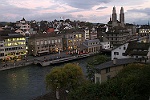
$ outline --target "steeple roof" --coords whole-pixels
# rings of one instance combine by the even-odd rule
[[[124,13],[124,8],[122,7],[121,6],[120,13]]]
[[[113,13],[116,13],[116,7],[114,5],[113,9]]]

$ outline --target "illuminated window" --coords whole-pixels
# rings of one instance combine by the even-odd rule
[[[46,40],[44,44],[47,44],[47,42]]]
[[[58,40],[59,44],[61,41],[59,38]]]
[[[52,40],[52,45],[54,42],[54,40]]]
[[[37,40],[37,45],[39,45],[39,42]]]
[[[55,40],[55,43],[57,43],[57,40]]]
[[[82,36],[82,34],[79,34],[79,38],[83,37]]]
[[[76,35],[76,38],[78,38],[78,35]]]
[[[43,41],[41,41],[41,45],[43,45]]]
[[[68,40],[68,43],[72,43],[72,40]]]

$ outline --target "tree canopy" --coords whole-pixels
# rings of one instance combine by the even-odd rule
[[[74,91],[71,92],[69,96],[70,97],[69,100],[148,100],[148,99],[150,95],[150,67],[149,65],[137,64],[132,64],[127,66],[124,69],[118,73],[117,76],[112,79],[101,84],[96,84],[90,83],[79,88]],[[92,98],[94,99],[91,99]]]
[[[57,88],[61,89],[65,89],[70,90],[75,88],[81,84],[83,83],[84,79],[83,73],[81,67],[77,64],[73,63],[70,63],[66,64],[62,67],[54,67],[49,74],[46,75],[46,84],[47,88],[54,90],[58,89]]]

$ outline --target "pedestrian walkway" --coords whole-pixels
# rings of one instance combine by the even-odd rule
[[[27,66],[28,65],[33,64],[35,59],[42,61],[50,59],[55,60],[53,59],[57,59],[61,57],[68,57],[72,55],[67,55],[66,52],[60,52],[62,53],[53,54],[42,56],[36,57],[32,56],[28,56],[27,55],[26,60],[12,61],[4,62],[0,62],[0,71],[14,68]]]

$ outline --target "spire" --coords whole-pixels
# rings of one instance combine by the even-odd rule
[[[112,21],[111,14],[110,16],[110,21]]]
[[[113,10],[113,11],[111,12],[116,13],[116,7],[114,5]]]
[[[123,7],[121,7],[120,12],[120,18],[121,26],[124,26],[125,19],[124,18],[124,11]]]
[[[115,23],[116,25],[117,21],[117,16],[116,11],[116,7],[114,5],[112,12],[112,23]]]
[[[124,11],[123,7],[121,7],[120,12],[120,14],[124,13]]]

